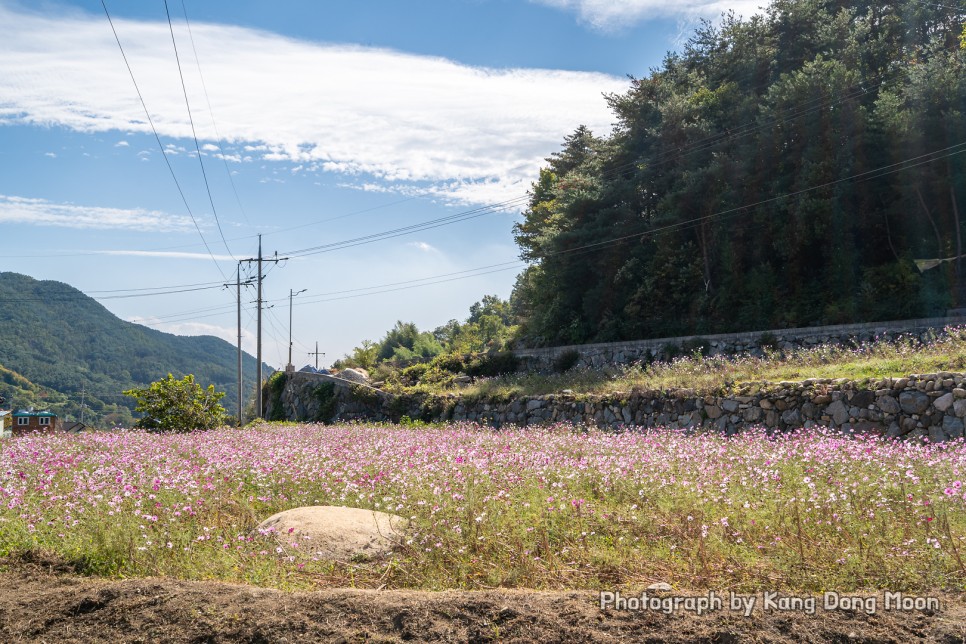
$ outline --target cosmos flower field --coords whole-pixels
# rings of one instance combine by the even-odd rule
[[[666,430],[608,432],[568,426],[493,430],[466,424],[431,427],[269,424],[241,429],[164,435],[139,432],[37,435],[0,441],[0,556],[54,558],[85,574],[121,577],[162,575],[188,579],[215,579],[292,589],[337,586],[404,588],[640,588],[660,580],[682,589],[779,590],[963,590],[966,586],[962,556],[966,556],[966,443],[959,441],[936,445],[887,441],[811,431],[770,437],[757,430],[734,437]],[[305,505],[343,505],[391,512],[411,519],[411,529],[396,555],[387,560],[327,561],[315,555],[310,541],[277,542],[254,529],[259,521],[279,511]]]

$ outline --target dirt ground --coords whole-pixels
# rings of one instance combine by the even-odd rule
[[[600,610],[597,592],[466,591],[376,591],[341,589],[294,593],[221,583],[152,579],[113,581],[81,577],[42,563],[0,562],[0,642],[249,642],[253,643],[447,641],[474,642],[770,642],[966,642],[966,598],[943,596],[940,611],[878,612],[817,610],[812,616],[799,611],[756,611],[749,617],[725,607],[701,616],[685,612],[666,615],[656,612]]]

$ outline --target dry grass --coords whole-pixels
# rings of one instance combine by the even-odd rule
[[[723,356],[705,357],[698,355],[644,365],[637,364],[603,369],[574,369],[560,375],[520,374],[478,380],[469,387],[440,389],[435,393],[461,392],[464,397],[506,399],[517,396],[545,395],[570,390],[576,394],[601,395],[638,390],[656,391],[687,388],[703,393],[724,393],[744,383],[769,383],[817,378],[845,378],[858,381],[945,371],[963,371],[966,367],[966,328],[948,328],[933,341],[925,344],[907,338],[892,342],[875,342],[849,348],[830,345],[822,345],[785,354],[773,352],[761,357],[744,356],[730,357]]]

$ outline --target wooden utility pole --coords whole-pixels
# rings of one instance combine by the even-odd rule
[[[309,352],[308,355],[311,356],[315,355],[315,366],[317,372],[319,368],[319,365],[318,359],[320,355],[325,356],[324,352],[320,353],[318,350],[318,343],[316,340],[316,348],[315,352]]]

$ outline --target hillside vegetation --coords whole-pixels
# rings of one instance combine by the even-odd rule
[[[548,160],[532,187],[528,207],[513,231],[527,266],[518,277],[509,301],[488,295],[471,307],[469,317],[428,331],[401,321],[379,341],[364,341],[335,366],[365,366],[528,346],[551,346],[902,319],[943,314],[949,308],[966,306],[966,285],[961,264],[966,191],[966,11],[960,3],[901,2],[894,0],[775,0],[763,15],[744,20],[734,16],[700,27],[678,53],[672,53],[646,77],[631,80],[628,92],[607,97],[616,122],[612,132],[594,133],[581,125]]]
[[[0,394],[15,408],[28,407],[49,408],[57,413],[80,420],[83,400],[85,422],[94,426],[131,425],[134,400],[122,394],[124,390],[151,383],[171,373],[178,377],[193,373],[200,384],[214,384],[217,390],[228,392],[224,402],[230,411],[237,408],[237,349],[223,340],[210,336],[175,336],[119,319],[97,302],[76,289],[60,282],[35,280],[27,276],[8,272],[0,274],[0,366]],[[254,391],[255,359],[245,353],[246,391]]]
[[[633,79],[628,92],[607,97],[617,125],[611,133],[593,133],[582,126],[566,138],[533,185],[529,206],[515,230],[522,257],[531,263],[519,277],[511,301],[520,324],[518,338],[531,345],[559,345],[918,317],[963,304],[960,262],[949,259],[962,254],[962,215],[966,216],[966,9],[963,4],[886,0],[774,0],[763,15],[744,20],[729,15],[718,25],[706,24],[645,78]]]
[[[511,353],[480,354],[462,357],[446,355],[402,368],[383,365],[375,373],[384,378],[383,387],[393,393],[459,394],[467,399],[480,398],[495,400],[559,393],[566,390],[577,396],[611,395],[633,391],[661,391],[688,389],[703,395],[725,395],[738,390],[765,389],[783,381],[800,381],[812,378],[845,378],[859,382],[916,374],[966,370],[966,328],[950,326],[927,343],[911,337],[902,337],[892,342],[881,341],[851,346],[823,345],[788,352],[766,349],[764,355],[708,356],[699,349],[671,360],[655,360],[598,369],[573,367],[579,356],[572,355],[573,361],[557,359],[556,373],[516,373],[520,361]]]

